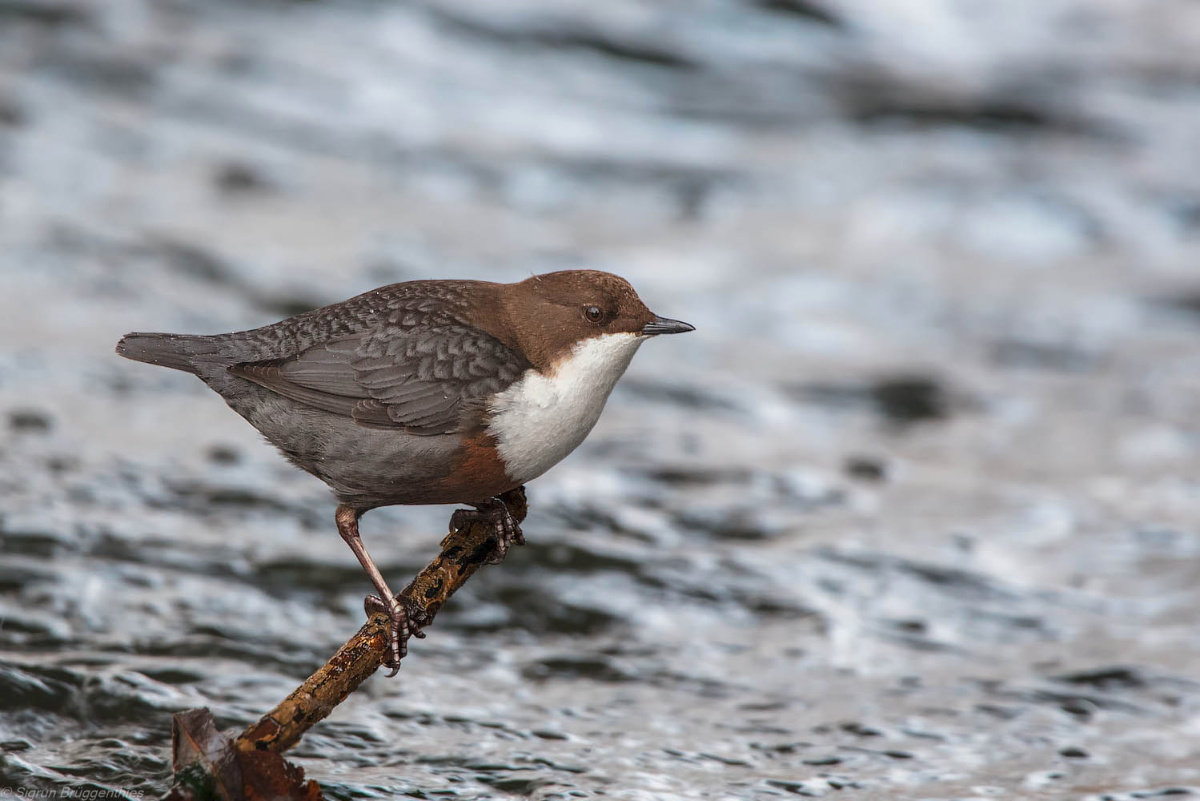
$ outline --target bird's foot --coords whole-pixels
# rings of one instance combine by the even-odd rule
[[[407,642],[412,636],[421,639],[426,638],[421,628],[429,623],[428,615],[422,607],[403,595],[392,599],[391,605],[376,595],[369,595],[363,603],[368,618],[377,613],[388,617],[388,641],[382,664],[392,670],[388,677],[395,676],[399,671],[401,659],[407,654]]]
[[[472,523],[478,521],[485,522],[492,526],[495,543],[492,551],[487,560],[487,564],[498,564],[503,561],[512,545],[525,545],[525,538],[518,522],[506,504],[498,498],[493,498],[483,503],[475,504],[475,509],[471,510],[458,509],[454,512],[451,519],[451,528],[460,531]]]

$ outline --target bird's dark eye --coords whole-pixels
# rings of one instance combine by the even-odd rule
[[[589,322],[598,323],[603,319],[603,312],[598,306],[589,306],[584,309],[584,315]]]

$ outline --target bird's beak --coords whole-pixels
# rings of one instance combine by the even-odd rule
[[[682,321],[665,318],[656,315],[654,319],[645,325],[642,332],[645,335],[673,334],[689,332],[695,330],[694,326]]]

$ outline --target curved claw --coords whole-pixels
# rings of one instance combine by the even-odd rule
[[[392,669],[387,677],[393,677],[398,673],[401,661],[407,654],[407,642],[412,636],[421,639],[426,637],[421,627],[429,622],[424,610],[410,600],[401,596],[390,605],[376,595],[370,595],[364,599],[364,609],[369,617],[377,613],[386,615],[389,621],[388,630],[389,641],[387,647],[387,653],[381,664]]]
[[[484,522],[491,525],[495,542],[494,547],[487,560],[487,564],[498,564],[503,561],[511,546],[525,544],[525,538],[518,522],[506,504],[498,498],[493,498],[476,505],[474,510],[459,509],[452,514],[451,525],[455,530],[460,530],[472,522]]]

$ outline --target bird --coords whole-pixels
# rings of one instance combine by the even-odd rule
[[[521,528],[499,496],[539,477],[577,448],[594,427],[613,388],[640,347],[651,337],[695,331],[692,325],[652,313],[625,278],[597,270],[563,270],[511,283],[438,279],[397,282],[256,329],[213,335],[127,333],[115,349],[124,358],[195,374],[293,464],[327,483],[338,502],[334,517],[337,530],[357,558],[376,591],[363,602],[368,615],[381,611],[389,621],[384,663],[396,675],[411,636],[422,637],[421,627],[427,620],[420,605],[392,591],[362,543],[358,523],[365,511],[392,505],[462,504],[456,514],[463,523],[484,520],[492,529],[491,563],[501,562],[512,546],[525,543]]]

